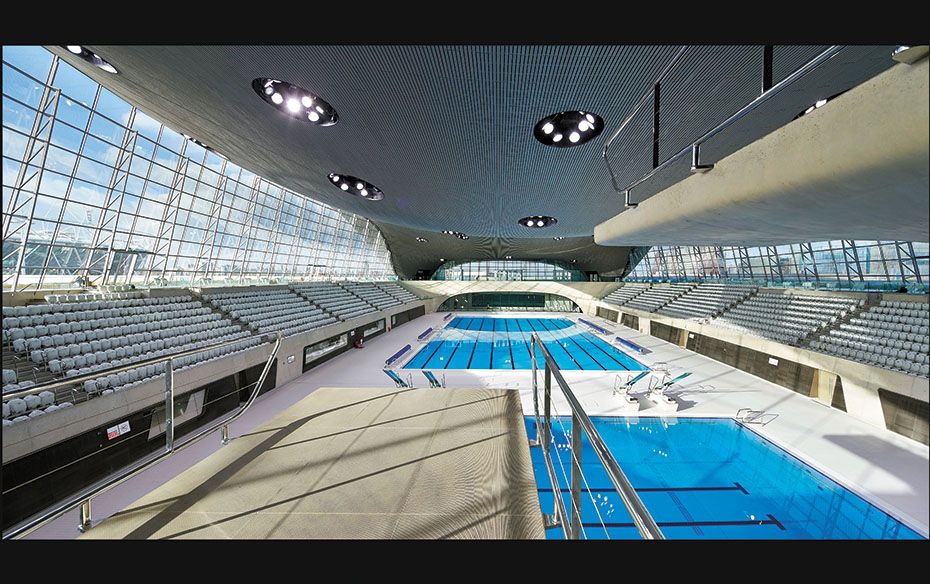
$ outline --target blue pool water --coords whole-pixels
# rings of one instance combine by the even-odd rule
[[[535,331],[562,370],[644,370],[648,368],[569,320],[557,318],[518,318],[456,317],[412,358],[403,368],[408,369],[531,369],[530,338]],[[537,348],[537,364],[543,364],[543,354]]]
[[[667,539],[922,539],[919,534],[733,419],[681,418],[596,418],[591,419]],[[583,539],[634,539],[639,537],[630,517],[585,436],[582,443],[582,469],[587,482],[582,484],[582,507]],[[571,418],[552,418],[553,443],[551,453],[566,509],[570,508],[570,455]],[[553,513],[553,494],[540,447],[531,448],[541,508],[546,513]],[[536,424],[532,416],[525,419],[529,439],[536,438]],[[560,526],[546,530],[549,539],[564,538]]]

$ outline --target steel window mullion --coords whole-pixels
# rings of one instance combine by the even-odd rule
[[[186,154],[186,140],[182,145],[174,176],[165,205],[156,243],[155,256],[149,275],[157,270],[157,261],[163,261],[159,277],[164,282],[168,264],[171,245],[174,240],[174,232],[179,211],[179,204],[182,193],[183,183],[186,178],[187,167],[190,161]]]
[[[208,263],[212,261],[217,231],[219,223],[219,217],[222,199],[225,192],[228,177],[224,174],[227,161],[223,159],[220,175],[214,194],[208,219],[208,223],[203,230],[197,262],[191,275],[190,284],[193,285],[204,261],[207,240],[210,240]],[[202,176],[204,166],[202,167],[200,175]],[[204,269],[204,277],[208,277]]]
[[[78,148],[78,152],[74,153],[76,157],[75,162],[70,175],[61,204],[58,221],[56,223],[45,259],[43,263],[43,267],[38,286],[41,288],[44,281],[45,275],[51,255],[51,251],[57,242],[58,234],[65,215],[65,210],[70,199],[70,194],[73,188],[76,173],[81,161],[87,139],[94,116],[94,112],[98,102],[101,91],[101,87],[98,84],[92,104],[88,112],[88,118],[82,133],[80,144]],[[52,137],[49,133],[49,147],[51,144]]]
[[[240,230],[240,234],[237,244],[236,251],[234,255],[235,261],[239,263],[239,283],[242,283],[246,263],[245,258],[248,258],[252,237],[254,210],[261,183],[261,178],[256,175],[253,179],[250,195],[247,205],[246,216],[243,220]],[[243,239],[245,239],[245,246],[243,250]]]
[[[47,159],[51,137],[57,115],[57,110],[61,94],[60,90],[54,89],[51,94],[50,103],[43,104],[42,111],[46,112],[51,108],[48,121],[45,126],[39,128],[37,132],[43,132],[47,129],[49,140],[41,150],[41,160],[36,173],[28,178],[26,182],[31,181],[34,175],[36,179],[36,188],[29,204],[29,211],[26,217],[20,242],[20,250],[13,275],[11,290],[15,293],[18,289],[18,284],[24,263],[38,196],[38,188],[41,183]],[[15,200],[25,184],[24,182],[18,189],[14,189],[11,197]],[[4,239],[8,239],[11,234],[7,229],[4,235]],[[9,215],[6,227],[8,227],[13,215]],[[30,159],[34,158],[40,153],[36,152]],[[47,94],[43,92],[43,98]]]

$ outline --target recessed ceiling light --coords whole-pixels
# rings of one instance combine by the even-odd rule
[[[284,81],[267,78],[258,78],[253,80],[252,85],[255,92],[265,101],[276,107],[288,116],[307,121],[316,125],[325,126],[334,125],[338,120],[338,114],[332,106],[318,96],[303,88]]]
[[[507,255],[506,254],[505,259],[512,259],[512,256],[511,255]]]
[[[572,263],[576,263],[577,261],[576,259],[572,259],[571,261]]]
[[[548,227],[557,223],[557,219],[549,216],[530,216],[518,220],[518,223],[526,227],[539,228]]]
[[[62,46],[71,53],[109,73],[113,74],[117,74],[118,72],[116,68],[97,54],[90,51],[82,46],[74,45]]]
[[[417,237],[415,238],[417,242],[424,243],[428,242],[428,239],[421,237]]]
[[[567,147],[581,145],[599,135],[604,127],[603,119],[594,114],[576,110],[572,110],[552,114],[540,120],[534,127],[534,135],[541,143],[552,146]],[[569,141],[562,141],[567,134]]]
[[[368,182],[358,178],[342,174],[330,173],[328,177],[330,181],[344,191],[351,192],[366,199],[375,201],[383,199],[384,195],[382,191],[377,187]]]
[[[451,230],[445,230],[441,233],[448,235],[451,235],[459,238],[460,239],[465,240],[469,239],[469,236],[463,233]]]
[[[441,262],[445,262],[445,259],[444,258],[440,258],[439,261]]]
[[[554,236],[553,239],[557,241],[560,241],[564,239],[564,237],[562,236]]]

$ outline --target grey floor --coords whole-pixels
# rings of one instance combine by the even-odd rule
[[[321,388],[259,427],[239,437],[226,446],[100,523],[81,538],[225,538],[248,539],[301,538],[465,538],[528,539],[545,538],[518,392],[488,389],[450,389]]]

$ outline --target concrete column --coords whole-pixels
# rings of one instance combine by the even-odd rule
[[[810,396],[827,405],[831,405],[836,381],[837,375],[833,373],[819,369],[815,370],[812,382]]]
[[[869,386],[855,380],[844,378],[843,383],[844,396],[848,413],[866,422],[882,428],[886,428],[883,412],[877,388]]]

